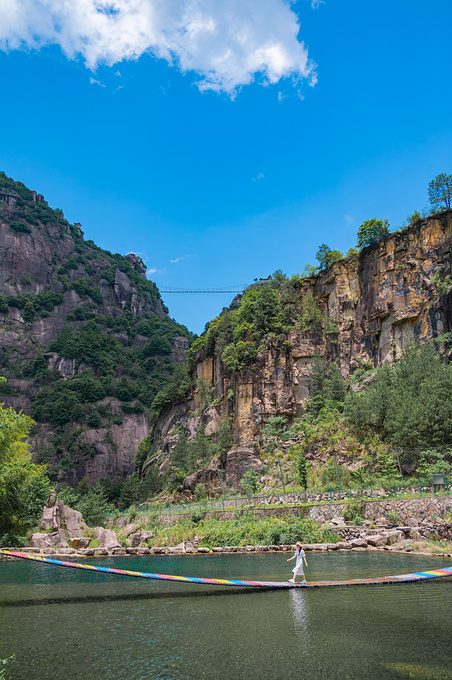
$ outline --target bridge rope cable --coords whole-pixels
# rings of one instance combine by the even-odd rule
[[[235,586],[262,588],[303,588],[360,585],[377,585],[393,583],[403,583],[448,577],[452,577],[452,566],[433,570],[389,576],[369,578],[354,579],[339,581],[321,581],[305,583],[258,581],[248,581],[177,576],[153,573],[149,573],[103,567],[86,564],[70,562],[12,551],[5,549],[0,549],[0,556],[24,559],[59,566],[99,572],[115,575],[161,580],[210,585]]]
[[[237,284],[233,285],[224,287],[220,287],[209,289],[195,289],[193,288],[189,289],[185,289],[173,287],[165,286],[159,286],[160,292],[166,294],[237,294],[242,293],[247,286],[247,284]]]

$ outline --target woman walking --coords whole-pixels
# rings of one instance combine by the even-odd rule
[[[308,564],[306,558],[305,553],[300,542],[296,542],[296,551],[293,557],[290,558],[286,561],[290,561],[296,558],[296,565],[293,570],[294,577],[288,580],[289,582],[294,583],[296,582],[296,576],[299,575],[303,576],[302,584],[306,584],[307,582],[305,578],[303,564],[303,559],[307,568]]]

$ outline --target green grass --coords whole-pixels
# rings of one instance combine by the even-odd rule
[[[295,516],[287,518],[269,517],[260,519],[248,512],[229,520],[220,520],[216,518],[202,519],[194,523],[189,517],[183,517],[175,526],[164,528],[154,525],[150,527],[156,534],[150,545],[158,546],[175,545],[186,540],[192,540],[196,537],[202,544],[210,547],[230,545],[235,546],[285,544],[292,544],[299,540],[305,543],[315,543],[336,542],[340,539],[330,531],[321,530],[313,520],[305,519]]]

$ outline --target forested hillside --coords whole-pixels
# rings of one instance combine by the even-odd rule
[[[187,329],[171,319],[155,284],[146,278],[146,267],[140,258],[132,254],[125,256],[111,253],[84,239],[80,225],[68,223],[60,209],[52,209],[40,195],[0,172],[0,369],[7,382],[0,384],[1,401],[32,416],[36,423],[32,430],[31,441],[35,459],[47,463],[50,474],[75,484],[86,476],[93,482],[102,477],[124,478],[132,472],[136,448],[149,431],[148,415],[155,396],[166,384],[178,362],[184,361],[192,337]]]

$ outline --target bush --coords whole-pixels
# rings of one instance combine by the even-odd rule
[[[17,233],[31,233],[31,229],[30,228],[26,223],[18,221],[11,221],[8,226],[11,230]]]

